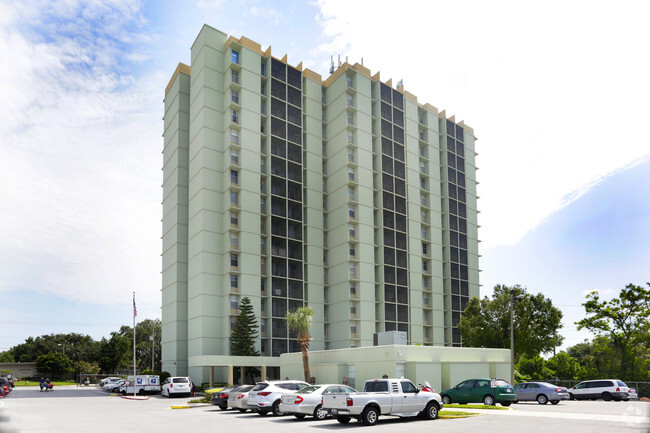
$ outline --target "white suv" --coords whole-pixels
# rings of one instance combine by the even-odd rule
[[[161,395],[170,398],[176,394],[184,395],[188,397],[191,395],[192,389],[192,385],[190,377],[168,377],[164,382],[162,386]]]
[[[614,379],[607,379],[605,380],[593,380],[581,382],[568,390],[571,399],[581,400],[582,399],[591,399],[593,400],[601,398],[606,401],[613,400],[617,401],[629,399],[629,389],[625,383],[620,380]]]
[[[265,415],[269,412],[272,412],[274,416],[285,415],[279,408],[282,394],[295,393],[305,387],[309,386],[307,382],[292,380],[278,380],[276,381],[266,381],[257,383],[255,387],[250,391],[247,404],[248,408],[254,412],[258,412],[261,415]]]

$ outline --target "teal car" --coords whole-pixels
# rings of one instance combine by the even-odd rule
[[[470,379],[462,382],[452,388],[445,390],[440,393],[442,401],[445,405],[453,403],[482,403],[486,405],[493,406],[498,402],[503,406],[510,406],[511,403],[517,400],[517,396],[514,392],[513,387],[507,382],[503,380],[496,380],[496,387],[492,387],[491,379]]]

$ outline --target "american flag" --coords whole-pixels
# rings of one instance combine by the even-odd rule
[[[137,317],[137,310],[135,298],[135,294],[133,297],[133,312],[134,318]]]

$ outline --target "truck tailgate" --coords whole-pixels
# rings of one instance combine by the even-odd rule
[[[332,394],[324,394],[322,397],[323,401],[323,405],[322,405],[324,409],[347,409],[347,399],[350,394],[346,393],[334,393]]]

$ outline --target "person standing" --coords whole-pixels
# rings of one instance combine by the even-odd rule
[[[45,381],[43,377],[41,377],[39,384],[40,390],[42,393],[45,386]]]

